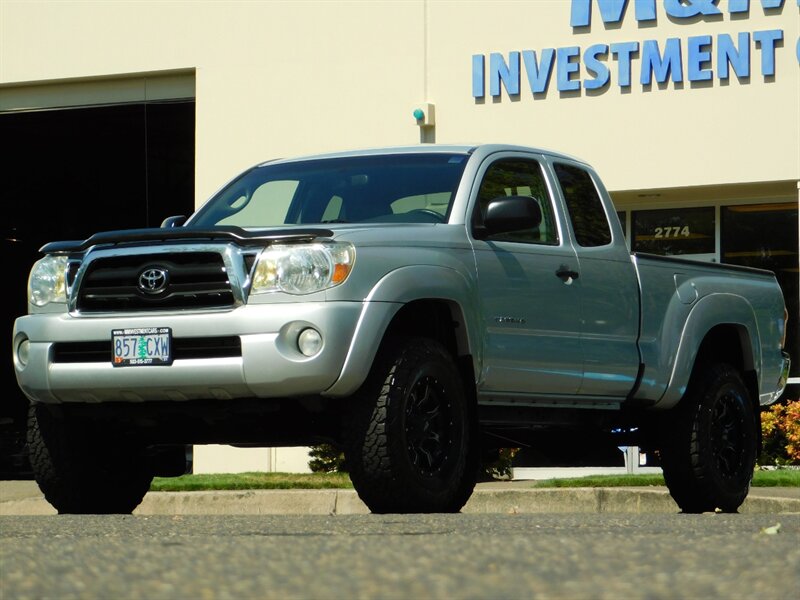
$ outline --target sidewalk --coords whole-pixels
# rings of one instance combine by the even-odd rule
[[[510,514],[523,513],[677,513],[678,509],[665,487],[595,488],[532,488],[532,481],[487,481],[478,484],[473,495],[461,512]],[[239,514],[332,515],[365,514],[369,512],[353,490],[266,490],[175,492],[149,492],[133,514],[140,515]],[[57,512],[45,501],[34,481],[1,481],[0,486],[0,516],[15,515],[53,515]],[[749,496],[739,511],[743,513],[800,513],[800,488],[752,488]]]

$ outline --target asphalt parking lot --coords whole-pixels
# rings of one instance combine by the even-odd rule
[[[531,488],[531,481],[481,482],[460,515],[370,515],[353,490],[264,490],[202,492],[150,492],[133,515],[86,516],[56,515],[33,481],[1,481],[0,486],[0,593],[3,599],[64,598],[176,599],[191,598],[615,598],[741,598],[780,599],[800,596],[800,488],[753,488],[739,514],[681,515],[665,488]]]
[[[488,598],[651,599],[708,598],[777,600],[798,597],[800,581],[800,515],[746,514],[494,514],[438,515],[230,515],[28,516],[0,517],[0,558],[3,600],[31,598],[139,599],[292,598],[313,599],[340,598],[435,599]]]

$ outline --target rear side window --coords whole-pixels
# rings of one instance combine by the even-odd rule
[[[577,243],[583,247],[591,247],[608,245],[612,239],[610,228],[600,197],[589,173],[583,169],[576,166],[562,163],[555,163],[554,167],[557,178],[566,202],[569,216]]]

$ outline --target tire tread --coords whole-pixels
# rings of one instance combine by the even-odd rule
[[[388,341],[381,349],[368,379],[358,396],[352,399],[354,406],[348,417],[346,454],[349,472],[358,494],[371,510],[378,513],[457,512],[470,496],[475,482],[471,467],[474,441],[472,426],[465,427],[466,453],[455,477],[457,483],[450,489],[436,491],[417,489],[402,477],[402,450],[397,448],[392,419],[398,419],[393,414],[404,390],[403,383],[408,381],[417,365],[425,361],[439,362],[449,372],[448,376],[461,387],[458,371],[451,356],[438,342],[425,338],[396,338]],[[472,421],[472,411],[467,412],[470,426]]]

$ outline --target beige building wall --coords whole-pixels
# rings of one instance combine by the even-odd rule
[[[424,100],[436,104],[436,142],[513,142],[557,149],[586,159],[598,169],[611,191],[800,179],[800,78],[795,48],[800,30],[800,13],[794,0],[786,0],[781,11],[765,14],[759,0],[751,0],[749,18],[732,19],[725,0],[718,2],[723,15],[717,20],[683,23],[668,19],[659,1],[656,27],[639,26],[630,6],[621,26],[604,26],[595,7],[592,28],[575,33],[569,24],[570,0],[492,1],[400,0],[381,1],[234,2],[125,1],[105,2],[0,0],[0,94],[41,82],[182,70],[195,72],[197,105],[196,201],[201,202],[240,170],[267,158],[354,147],[414,143],[421,139],[411,111]],[[684,79],[687,65],[686,39],[694,35],[747,32],[783,28],[784,40],[776,52],[776,76],[765,80],[760,73],[760,51],[752,45],[750,81],[721,84],[716,75],[710,84],[670,83],[644,90],[638,82],[638,62],[634,60],[633,84],[626,92],[616,84],[616,62],[609,57],[612,83],[599,93],[558,93],[554,74],[547,95],[535,98],[526,88],[525,74],[519,98],[477,101],[471,95],[471,55],[527,50],[630,41],[679,37],[684,45]],[[712,48],[712,69],[717,73],[716,56]]]
[[[308,448],[294,447],[270,448],[240,448],[223,445],[194,446],[193,455],[193,474],[204,474],[262,472],[305,473],[310,472],[308,465],[310,459]]]
[[[420,2],[138,2],[0,1],[0,85],[9,91],[43,82],[191,69],[196,73],[196,189],[199,204],[238,172],[262,160],[302,153],[372,145],[413,143],[419,141],[411,106],[422,97],[424,53],[424,5]]]
[[[551,148],[584,158],[594,165],[610,190],[665,188],[760,181],[793,180],[800,178],[800,74],[795,48],[800,32],[800,12],[795,0],[786,0],[781,13],[765,15],[759,0],[752,0],[749,18],[732,20],[725,0],[718,2],[723,15],[719,20],[684,24],[668,19],[661,0],[657,1],[657,27],[641,27],[635,19],[632,0],[620,27],[604,25],[595,5],[590,30],[574,34],[570,22],[571,3],[567,0],[536,0],[529,2],[429,2],[428,95],[437,105],[437,141],[469,140],[514,142]],[[582,51],[592,44],[658,40],[662,51],[666,38],[677,37],[683,42],[683,84],[654,85],[646,91],[639,82],[639,59],[633,60],[632,85],[625,91],[617,84],[615,59],[606,61],[612,73],[610,86],[598,92],[558,93],[554,72],[546,97],[533,97],[523,73],[520,98],[511,100],[504,90],[498,103],[488,96],[482,104],[471,97],[471,55],[494,52],[535,50],[538,57],[543,49],[578,45]],[[726,86],[717,79],[716,46],[712,49],[713,81],[706,83],[688,83],[686,40],[689,36],[731,34],[783,28],[785,41],[776,53],[776,76],[765,80],[760,73],[760,51],[751,48],[751,78],[740,83],[733,74]],[[581,64],[581,79],[588,77]]]

